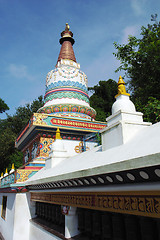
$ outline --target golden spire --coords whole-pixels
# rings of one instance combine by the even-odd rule
[[[70,27],[68,23],[66,23],[66,26],[65,31],[69,31]]]
[[[55,140],[60,139],[61,140],[62,139],[60,135],[60,130],[61,129],[57,128]]]
[[[14,170],[15,168],[14,167],[14,163],[12,163],[12,169],[10,170]]]
[[[118,94],[114,97],[116,98],[120,95],[125,95],[130,96],[130,94],[126,92],[125,83],[121,76],[119,77],[118,86]]]
[[[66,25],[65,30],[61,32],[61,39],[59,41],[62,46],[61,47],[61,48],[58,59],[57,63],[62,59],[68,59],[73,61],[76,62],[76,60],[73,48],[72,46],[74,43],[75,42],[73,38],[73,34],[70,30],[70,27],[68,23],[66,23]]]
[[[5,175],[6,174],[8,174],[8,171],[6,167]]]
[[[1,174],[1,178],[3,178],[3,171]]]

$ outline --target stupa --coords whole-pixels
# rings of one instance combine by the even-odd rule
[[[80,118],[85,119],[91,120],[95,118],[96,113],[94,109],[90,107],[89,101],[88,90],[87,75],[80,70],[80,64],[76,62],[76,60],[72,45],[74,44],[73,33],[69,30],[69,26],[70,25],[66,24],[66,28],[61,34],[60,44],[62,45],[58,59],[55,69],[51,70],[47,75],[46,82],[46,92],[44,97],[45,103],[43,107],[38,110],[39,113],[43,113],[52,114],[55,116],[66,117],[72,117],[80,119]]]
[[[66,141],[68,156],[72,156],[93,148],[96,145],[95,138],[90,138],[90,135],[97,132],[106,127],[106,123],[98,122],[93,119],[95,119],[96,111],[90,107],[89,100],[88,91],[87,76],[80,69],[80,64],[76,62],[76,60],[73,48],[74,41],[72,32],[70,30],[67,22],[65,29],[61,34],[61,37],[59,41],[62,46],[61,47],[57,62],[55,68],[47,74],[46,83],[46,90],[44,98],[44,106],[34,113],[27,125],[26,125],[17,138],[15,145],[18,149],[22,151],[24,155],[23,160],[23,166],[19,169],[16,170],[16,174],[12,174],[12,177],[9,176],[1,181],[2,185],[15,182],[21,183],[27,180],[43,167],[45,166],[46,158],[48,158],[51,147],[55,139],[57,129],[60,129],[61,136],[63,141]]]

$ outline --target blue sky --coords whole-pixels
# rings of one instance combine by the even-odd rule
[[[160,0],[0,0],[0,96],[8,105],[11,109],[6,113],[14,114],[16,108],[32,101],[45,93],[45,86],[46,74],[54,68],[59,54],[60,48],[59,40],[60,34],[65,29],[65,23],[68,22],[75,38],[74,50],[77,61],[81,66],[81,70],[86,73],[88,80],[88,86],[94,86],[100,80],[107,80],[111,78],[117,81],[120,74],[114,72],[119,65],[119,63],[113,55],[114,50],[113,42],[123,43],[127,43],[128,35],[132,35],[139,36],[142,25],[146,26],[150,23],[151,14],[159,13],[158,20],[160,20]],[[5,112],[0,117],[5,119]]]

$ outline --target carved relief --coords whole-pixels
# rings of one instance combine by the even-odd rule
[[[127,192],[122,193],[95,193],[64,193],[66,194],[60,193],[31,193],[31,201],[39,201],[57,204],[64,205],[73,206],[92,209],[106,211],[123,213],[128,214],[132,214],[136,215],[153,217],[160,218],[160,192],[156,193],[149,194],[145,192],[141,194],[139,193],[135,194],[135,192],[127,194]]]

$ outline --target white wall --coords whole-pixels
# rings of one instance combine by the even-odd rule
[[[75,151],[75,148],[77,145],[78,147],[81,141],[75,140],[63,140],[64,144],[65,151],[66,149],[67,151],[69,155],[69,156],[73,156],[77,154]],[[97,143],[93,142],[86,142],[86,147],[89,147],[90,150],[94,148],[96,145],[97,147]]]
[[[15,206],[15,202],[16,194],[14,193],[0,193],[0,212],[1,214],[2,206],[2,202],[3,196],[7,196],[7,203],[6,214],[5,221],[0,215],[0,231],[5,239],[6,240],[13,240],[14,224],[14,218]]]
[[[45,240],[43,239],[50,240],[61,240],[60,238],[50,233],[43,229],[35,223],[31,222],[30,223],[30,235],[29,240]]]
[[[33,217],[35,212],[34,207],[35,203],[34,202],[30,202],[30,193],[0,193],[0,212],[2,208],[2,200],[3,196],[7,196],[7,204],[5,221],[0,215],[0,231],[5,239],[6,240],[21,240],[19,239],[25,240],[29,240],[29,220]]]
[[[30,193],[18,193],[20,194],[16,194],[15,212],[14,219],[14,227],[13,240],[17,240],[21,239],[25,240],[29,240],[29,221],[32,217],[32,212],[34,215],[34,202],[30,202]]]

